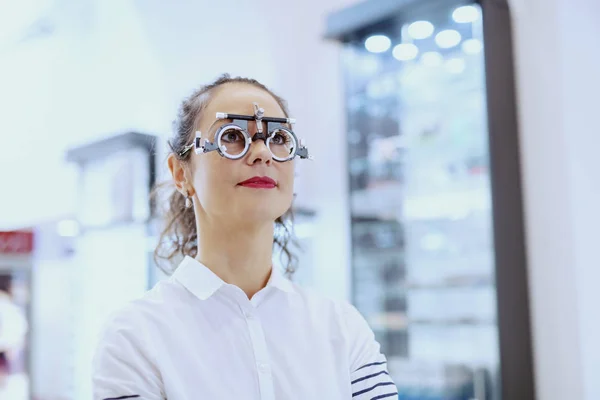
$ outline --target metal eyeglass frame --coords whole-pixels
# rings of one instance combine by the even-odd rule
[[[234,160],[244,157],[247,153],[253,141],[259,140],[263,140],[271,152],[274,161],[283,162],[289,161],[298,156],[302,159],[314,159],[308,154],[308,150],[301,139],[299,140],[292,129],[287,128],[284,124],[293,125],[296,119],[290,118],[264,117],[264,109],[260,108],[257,103],[253,103],[254,107],[255,115],[246,115],[232,114],[217,112],[216,115],[217,120],[230,119],[235,123],[230,123],[220,126],[214,136],[215,139],[213,143],[207,138],[201,139],[201,131],[196,131],[196,136],[194,142],[184,147],[178,156],[182,157],[194,147],[196,154],[201,154],[216,151],[223,157]],[[284,158],[275,156],[271,150],[269,145],[275,133],[280,130],[284,131],[290,136],[293,141],[293,151],[289,156]],[[234,156],[227,153],[224,146],[221,142],[222,135],[231,130],[238,131],[242,133],[245,139],[245,146],[243,151],[239,154]],[[247,126],[249,121],[256,121],[257,132],[252,136],[248,133]],[[262,122],[267,122],[267,133],[263,132]],[[236,124],[235,121],[240,121],[242,124]]]

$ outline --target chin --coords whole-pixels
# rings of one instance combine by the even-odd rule
[[[250,209],[246,211],[245,216],[246,220],[250,219],[257,223],[266,222],[272,222],[281,216],[284,215],[288,208],[271,206],[270,208],[268,204],[263,204],[258,206],[251,210]]]

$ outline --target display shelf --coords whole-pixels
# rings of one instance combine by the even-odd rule
[[[463,326],[465,327],[487,325],[493,325],[498,322],[494,319],[463,317],[465,318],[412,318],[404,313],[379,313],[368,318],[368,322],[374,331],[384,332],[390,330],[406,330],[413,326],[449,327]]]
[[[471,326],[490,325],[494,325],[498,322],[494,319],[463,318],[441,319],[431,319],[409,318],[406,326],[425,326],[446,327],[464,326],[466,327]]]
[[[404,283],[401,287],[405,290],[429,290],[452,289],[477,288],[482,287],[489,287],[495,285],[494,279],[491,275],[483,274],[481,275],[460,275],[447,277],[440,281],[428,282],[409,281]]]

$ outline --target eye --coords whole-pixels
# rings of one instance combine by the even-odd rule
[[[242,133],[239,131],[234,129],[230,129],[228,130],[222,134],[221,139],[223,141],[229,143],[234,143],[244,139]]]
[[[284,145],[288,143],[289,143],[290,140],[288,136],[287,135],[280,132],[274,135],[271,141],[272,141],[273,144],[280,145]]]

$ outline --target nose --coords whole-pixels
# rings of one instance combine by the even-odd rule
[[[266,144],[264,140],[254,140],[249,148],[248,157],[248,164],[253,165],[259,163],[264,163],[270,165],[273,161],[271,153]]]
[[[266,144],[266,124],[263,124],[263,133],[257,135],[256,124],[251,127],[249,125],[249,133],[253,139],[250,146],[247,156],[247,164],[252,165],[259,163],[264,163],[270,165],[273,161],[272,155],[269,149]]]

